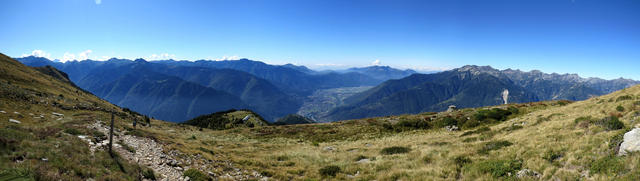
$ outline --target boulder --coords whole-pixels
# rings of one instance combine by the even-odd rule
[[[445,129],[449,131],[457,131],[460,129],[458,127],[454,125],[449,125],[451,126],[445,126]]]
[[[20,124],[21,122],[17,120],[13,119],[9,119],[9,122],[16,123],[16,124]]]
[[[529,169],[523,169],[519,171],[516,174],[517,178],[524,178],[528,177],[539,178],[540,176],[541,175],[537,172]]]
[[[332,146],[331,146],[324,147],[324,150],[327,151],[335,151],[336,149],[336,148]]]
[[[629,152],[640,151],[640,128],[635,128],[630,131],[624,134],[623,141],[619,148],[618,155],[625,155]]]

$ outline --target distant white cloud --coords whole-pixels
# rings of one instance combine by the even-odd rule
[[[148,60],[161,60],[176,59],[176,58],[175,54],[162,53],[160,54],[153,54],[145,58]]]
[[[240,58],[240,57],[236,55],[230,56],[226,56],[226,55],[220,58],[216,58],[212,60],[218,61],[233,60],[239,60]]]
[[[426,66],[403,66],[399,68],[406,69],[412,69],[419,72],[436,72],[450,70],[453,68],[444,67],[440,67]]]
[[[381,61],[378,59],[377,59],[371,63],[372,64],[370,65],[377,66],[381,65]]]
[[[94,51],[90,50],[87,50],[79,53],[77,58],[80,60],[85,60],[89,58],[89,55]]]
[[[327,63],[324,63],[320,64],[315,64],[316,66],[323,67],[343,67],[347,66],[343,64]]]
[[[102,1],[103,0],[95,0],[95,3],[98,5],[100,5]]]
[[[65,52],[63,56],[60,60],[62,62],[70,61],[75,60],[84,60],[89,59],[90,54],[94,52],[91,50],[86,50],[81,52],[80,52],[76,54],[67,52]]]
[[[51,54],[46,52],[42,50],[34,50],[30,53],[32,54],[22,54],[22,57],[34,56],[37,57],[43,57],[49,59],[51,59]]]

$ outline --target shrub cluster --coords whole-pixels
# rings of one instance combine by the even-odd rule
[[[490,141],[486,143],[485,144],[478,152],[479,153],[484,154],[488,154],[490,151],[495,150],[502,149],[500,148],[507,147],[512,145],[514,144],[508,141]]]
[[[383,127],[388,130],[392,130],[398,132],[413,130],[420,129],[427,129],[431,128],[431,124],[427,121],[426,120],[412,119],[403,119],[399,121],[396,124],[392,125],[388,123],[383,124]]]
[[[595,173],[608,174],[617,174],[622,172],[625,168],[624,161],[623,163],[623,158],[615,156],[616,155],[609,155],[604,157],[603,157],[592,162],[590,168],[591,172]]]
[[[319,171],[320,175],[325,176],[325,177],[328,176],[334,177],[339,173],[341,172],[341,168],[337,166],[333,165],[329,165],[331,166],[326,166],[320,169]]]
[[[501,122],[506,120],[510,115],[519,113],[519,109],[514,107],[509,107],[507,110],[496,108],[485,110],[481,110],[477,112],[474,116],[475,119],[482,122]]]
[[[397,146],[393,146],[391,147],[387,147],[382,149],[380,153],[384,155],[400,154],[407,153],[410,151],[410,148]]]
[[[479,162],[470,166],[472,170],[476,170],[483,173],[487,173],[491,175],[496,178],[508,176],[515,176],[517,171],[521,169],[523,164],[522,160],[484,160],[486,161]]]
[[[616,99],[616,102],[621,101],[628,100],[632,100],[633,98],[633,96],[629,95],[623,95],[625,96],[621,96]]]

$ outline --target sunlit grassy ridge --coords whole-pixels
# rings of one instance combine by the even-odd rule
[[[634,126],[640,118],[640,87],[636,86],[607,95],[573,103],[558,101],[495,106],[500,109],[518,108],[518,112],[507,116],[505,121],[490,119],[472,127],[459,125],[463,130],[450,132],[436,126],[442,119],[450,117],[457,121],[461,118],[473,120],[476,115],[488,108],[464,109],[449,113],[427,113],[344,121],[333,123],[305,125],[271,126],[256,128],[241,128],[219,131],[208,130],[198,131],[194,128],[180,129],[184,136],[169,138],[185,150],[203,154],[208,157],[223,157],[248,168],[260,170],[278,180],[332,179],[389,180],[452,180],[456,179],[475,180],[512,179],[521,169],[528,169],[539,173],[542,180],[557,179],[593,179],[600,180],[619,179],[636,180],[640,175],[637,161],[640,157],[635,153],[621,157],[615,156],[622,134]],[[429,126],[404,129],[394,129],[405,120],[429,120]],[[408,153],[384,154],[381,150],[394,146],[408,148]],[[622,128],[610,128],[606,120],[613,115],[624,124]],[[338,166],[335,176],[322,174],[328,166]],[[576,119],[589,116],[593,119],[584,123]],[[201,152],[200,147],[213,151],[213,154]],[[188,140],[193,134],[197,139]],[[537,179],[532,176],[527,179]]]
[[[81,141],[76,135],[89,135],[99,137],[105,137],[85,128],[86,124],[100,120],[107,121],[110,115],[108,112],[115,112],[118,118],[117,127],[122,128],[123,124],[132,122],[133,116],[123,112],[117,107],[86,92],[79,89],[63,80],[57,79],[25,66],[14,60],[0,54],[0,110],[4,112],[0,114],[0,180],[22,179],[51,180],[84,180],[90,178],[97,178],[101,180],[136,180],[142,178],[145,167],[130,163],[120,158],[117,154],[112,157],[106,152],[99,150],[92,154],[86,142]],[[21,122],[18,124],[8,121],[10,118]]]

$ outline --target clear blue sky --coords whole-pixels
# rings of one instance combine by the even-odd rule
[[[118,57],[131,58],[141,57],[155,59],[170,57],[178,59],[220,59],[224,57],[243,57],[275,64],[294,63],[316,68],[343,68],[349,66],[366,66],[377,60],[383,65],[405,68],[428,69],[448,69],[468,64],[487,65],[502,69],[511,68],[526,70],[537,69],[547,72],[570,73],[607,78],[622,77],[640,79],[640,0],[514,0],[492,1],[469,0],[465,1],[447,0],[436,1],[424,0],[413,1],[391,0],[380,1],[322,0],[293,0],[289,1],[261,0],[196,1],[190,0],[1,0],[0,5],[0,20],[4,26],[0,30],[0,52],[17,57],[34,53],[56,59],[70,59]]]

